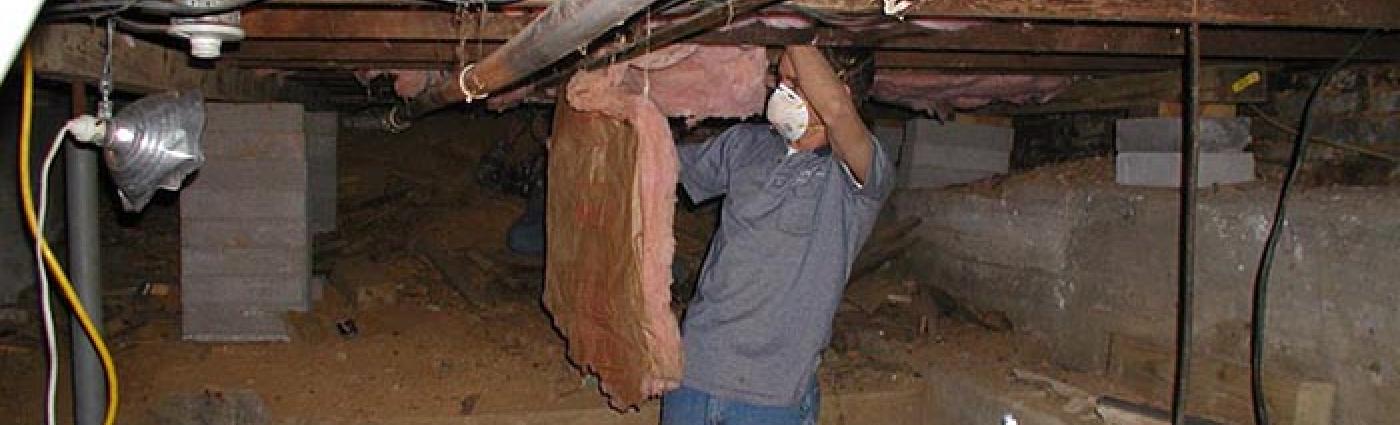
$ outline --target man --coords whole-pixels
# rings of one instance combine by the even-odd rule
[[[819,399],[815,372],[830,335],[830,328],[853,260],[870,231],[882,203],[893,183],[892,166],[861,120],[847,90],[818,49],[812,46],[789,46],[780,62],[780,83],[766,108],[770,124],[739,124],[703,144],[680,146],[680,181],[695,203],[724,194],[721,222],[702,271],[698,291],[687,311],[682,331],[686,365],[681,386],[663,396],[663,425],[816,424]]]

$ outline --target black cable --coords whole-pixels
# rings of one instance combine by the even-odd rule
[[[110,17],[119,27],[128,32],[137,33],[162,34],[167,33],[170,27],[168,24],[156,24],[131,20],[116,16]]]
[[[200,16],[230,12],[263,0],[232,0],[228,3],[215,6],[190,6],[159,0],[98,0],[91,1],[64,3],[44,8],[41,13],[46,18],[50,15],[93,14],[110,14],[130,8],[144,13],[166,16]]]
[[[1314,101],[1322,88],[1338,70],[1360,51],[1363,46],[1378,33],[1373,29],[1368,31],[1336,62],[1324,72],[1314,84],[1302,108],[1299,129],[1295,137],[1290,160],[1279,192],[1273,221],[1264,246],[1254,284],[1250,355],[1250,378],[1254,420],[1257,425],[1269,425],[1269,419],[1262,379],[1262,364],[1266,318],[1268,281],[1282,227],[1286,219],[1287,199],[1305,156],[1308,142],[1308,134],[1311,127],[1311,112]]]
[[[1198,111],[1200,92],[1199,77],[1201,61],[1200,52],[1200,24],[1193,22],[1187,26],[1184,48],[1186,58],[1182,75],[1183,108],[1181,121],[1182,125],[1178,237],[1178,295],[1175,369],[1173,383],[1171,405],[1172,425],[1185,425],[1186,405],[1190,373],[1194,287],[1195,218],[1197,206],[1197,167],[1199,156],[1197,142],[1199,115]]]

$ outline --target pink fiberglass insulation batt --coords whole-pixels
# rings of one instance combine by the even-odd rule
[[[678,385],[683,365],[678,323],[669,306],[674,239],[672,231],[678,168],[675,147],[666,116],[683,116],[695,119],[715,116],[742,117],[759,113],[764,106],[768,63],[764,49],[753,47],[677,45],[599,70],[578,72],[565,87],[567,106],[573,110],[598,113],[626,122],[636,134],[634,193],[630,211],[613,211],[614,216],[634,216],[636,233],[631,236],[639,268],[642,318],[621,317],[621,323],[583,326],[556,322],[569,339],[571,357],[582,366],[597,373],[614,407],[626,407],[640,402],[638,395],[658,394],[660,387]],[[555,322],[612,317],[618,301],[607,297],[626,297],[630,290],[623,293],[563,300],[547,298],[545,303],[569,314],[569,318],[557,314]],[[629,365],[642,371],[616,371],[617,362],[637,354],[615,344],[639,324],[642,329],[645,364]],[[619,164],[573,164],[569,167],[597,167],[603,171]],[[588,284],[587,275],[572,281],[546,283],[566,285]],[[603,333],[608,335],[567,335],[571,332]],[[575,158],[578,162],[603,161],[596,158]],[[588,232],[588,228],[570,227],[570,232]],[[594,137],[572,134],[567,139]],[[602,232],[596,238],[616,237]],[[575,240],[583,235],[572,234],[566,236]],[[611,356],[606,350],[622,350]],[[608,284],[598,284],[604,288],[617,288]],[[552,226],[550,240],[556,240]],[[577,344],[597,345],[583,348]]]
[[[642,92],[656,103],[661,113],[668,116],[696,119],[711,117],[739,118],[757,114],[763,110],[767,93],[765,77],[768,73],[769,62],[764,48],[753,46],[705,46],[690,44],[677,44],[650,53],[627,62],[626,66],[637,73],[629,84],[641,84]]]
[[[1070,77],[1060,76],[1000,75],[953,75],[927,71],[911,70],[881,70],[875,77],[872,95],[875,99],[933,113],[951,108],[964,109],[975,108],[999,101],[1021,104],[1034,101],[1042,103],[1048,101],[1065,89],[1071,82]]]

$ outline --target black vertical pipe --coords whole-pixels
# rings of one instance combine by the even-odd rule
[[[1194,278],[1195,218],[1197,199],[1197,165],[1199,157],[1197,142],[1197,133],[1199,118],[1199,79],[1200,65],[1199,42],[1199,23],[1193,22],[1186,27],[1184,69],[1182,73],[1182,122],[1178,244],[1178,273],[1177,348],[1171,412],[1173,425],[1185,425],[1187,395],[1189,383],[1192,333],[1192,309]]]
[[[65,145],[66,167],[66,205],[68,224],[68,273],[90,319],[100,333],[103,321],[100,274],[100,254],[98,216],[99,153],[95,150],[78,147],[74,142]],[[107,400],[104,370],[95,350],[75,317],[71,322],[74,402],[74,423],[81,425],[97,425],[103,422]],[[72,94],[74,114],[81,114],[86,108],[85,86],[74,84]]]

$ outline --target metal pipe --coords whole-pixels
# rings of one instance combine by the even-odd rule
[[[612,47],[607,51],[583,60],[565,70],[538,81],[540,86],[548,86],[580,69],[590,70],[609,63],[624,61],[648,51],[662,48],[672,43],[688,38],[708,29],[722,25],[736,17],[773,4],[782,0],[738,0],[725,3],[717,3],[680,21],[649,34],[641,36],[629,43]]]
[[[467,95],[482,96],[504,89],[565,56],[583,47],[649,4],[653,0],[559,0],[542,12],[525,28],[500,47],[470,69],[457,69],[451,81],[428,90],[407,104],[391,110],[385,121],[391,128],[451,104],[466,100]]]
[[[1186,421],[1186,406],[1190,372],[1193,302],[1195,234],[1195,217],[1197,206],[1197,166],[1199,155],[1197,140],[1199,117],[1199,81],[1200,63],[1199,24],[1193,22],[1186,27],[1185,48],[1185,68],[1182,73],[1182,122],[1178,244],[1178,268],[1177,347],[1171,412],[1173,425],[1184,425]]]
[[[99,186],[99,153],[95,150],[83,148],[74,143],[65,145],[66,179],[66,205],[68,224],[68,271],[76,291],[94,326],[101,332],[103,321],[98,214]],[[107,400],[104,370],[96,352],[77,320],[71,325],[74,411],[75,423],[81,425],[97,425],[103,422]],[[72,94],[74,115],[81,115],[86,108],[85,86],[74,84]]]

